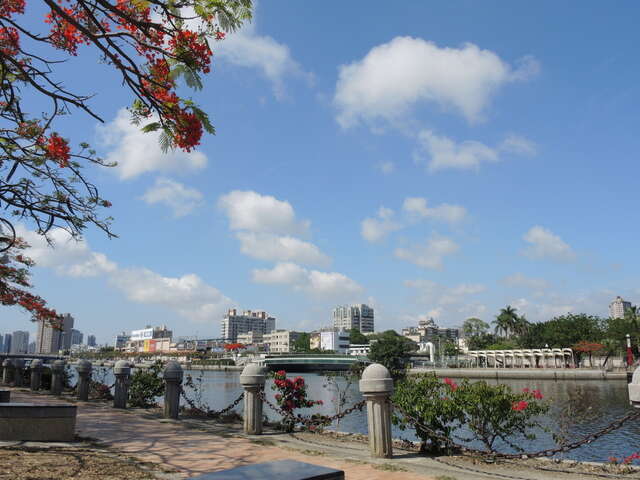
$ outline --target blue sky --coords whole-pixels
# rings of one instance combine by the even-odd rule
[[[311,330],[328,324],[332,307],[340,302],[369,302],[376,310],[376,328],[401,328],[429,315],[445,326],[456,326],[471,315],[491,321],[499,308],[509,303],[536,322],[570,311],[604,315],[615,294],[639,302],[636,218],[640,105],[637,17],[640,9],[634,2],[538,2],[534,4],[494,2],[409,2],[393,5],[373,1],[324,4],[270,0],[259,4],[252,24],[216,46],[213,73],[206,78],[204,90],[192,94],[210,114],[217,129],[195,153],[162,155],[153,136],[137,134],[123,109],[131,102],[115,76],[86,49],[60,72],[68,86],[97,95],[92,104],[107,122],[101,126],[79,112],[63,120],[59,132],[73,141],[90,140],[103,156],[121,163],[117,168],[89,171],[109,201],[118,239],[108,240],[96,230],[88,230],[83,243],[73,245],[58,233],[56,251],[47,248],[23,225],[21,231],[34,246],[36,289],[59,311],[72,313],[80,330],[108,343],[117,331],[140,328],[147,324],[167,324],[179,335],[219,336],[219,321],[226,308],[265,309],[277,317],[278,327]],[[5,309],[0,332],[33,327],[19,310]]]

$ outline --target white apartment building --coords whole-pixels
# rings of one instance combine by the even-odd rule
[[[356,304],[352,305],[345,305],[336,307],[332,312],[333,328],[340,330],[350,330],[354,328],[358,329],[362,333],[369,333],[374,332],[374,309],[364,304]]]
[[[620,296],[617,296],[615,300],[609,304],[609,312],[610,318],[624,318],[625,314],[631,307],[631,303],[623,300]]]
[[[234,343],[238,341],[238,335],[253,332],[264,335],[273,332],[276,328],[276,319],[264,311],[254,311],[248,310],[241,313],[236,309],[229,309],[227,313],[221,322],[221,336],[225,341]]]
[[[258,344],[263,342],[263,337],[264,337],[263,333],[251,331],[243,334],[238,334],[237,339],[237,343],[240,343],[244,345],[249,345]]]
[[[38,326],[36,342],[36,353],[44,354],[57,353],[61,350],[69,350],[71,346],[71,334],[74,324],[74,318],[69,314],[64,314],[60,320],[61,329],[53,328],[49,323],[42,320],[38,322]]]
[[[333,351],[342,354],[347,353],[349,346],[349,342],[350,336],[348,332],[344,330],[337,331],[334,330],[330,331],[320,331],[320,350]]]
[[[290,353],[294,342],[301,336],[301,332],[298,332],[286,330],[276,330],[263,335],[263,341],[268,352],[271,353]]]

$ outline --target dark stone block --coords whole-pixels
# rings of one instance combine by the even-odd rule
[[[69,442],[74,440],[77,407],[73,405],[16,403],[0,403],[0,441],[60,441]]]
[[[297,461],[289,460],[282,460],[242,466],[227,470],[205,474],[192,479],[194,480],[344,480],[344,473],[343,471]]]
[[[11,392],[10,390],[0,390],[0,403],[6,403],[10,402]]]

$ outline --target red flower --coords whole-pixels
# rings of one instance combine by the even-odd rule
[[[224,32],[220,31],[216,31],[215,36],[216,40],[221,40],[225,38],[226,34]]]
[[[530,393],[530,389],[528,388],[523,388],[522,392],[525,393]]]
[[[528,406],[529,403],[528,402],[523,400],[524,401],[521,401],[513,403],[512,408],[512,410],[517,411],[521,411],[525,410]]]
[[[60,167],[64,167],[68,165],[68,161],[70,157],[69,152],[70,150],[65,140],[54,133],[50,137],[46,146],[47,154],[48,157],[58,162]]]
[[[533,395],[535,399],[539,400],[543,399],[543,395],[540,391],[540,390],[537,389],[533,391]]]
[[[456,391],[458,387],[458,385],[452,379],[448,378],[444,378],[443,381],[446,384],[450,387],[452,391]]]

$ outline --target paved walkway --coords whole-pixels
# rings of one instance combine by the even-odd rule
[[[78,403],[77,433],[81,436],[93,438],[121,452],[129,454],[145,462],[152,462],[182,473],[186,477],[232,468],[238,466],[274,460],[291,459],[338,469],[346,471],[346,480],[433,480],[434,476],[376,469],[374,465],[357,463],[315,455],[309,455],[295,449],[285,449],[263,444],[269,443],[268,436],[262,441],[227,435],[215,435],[189,428],[179,422],[161,420],[144,416],[136,412],[121,411],[89,403]],[[52,402],[53,398],[13,391],[12,401]],[[377,468],[386,468],[384,463]],[[309,452],[315,452],[310,445]]]

